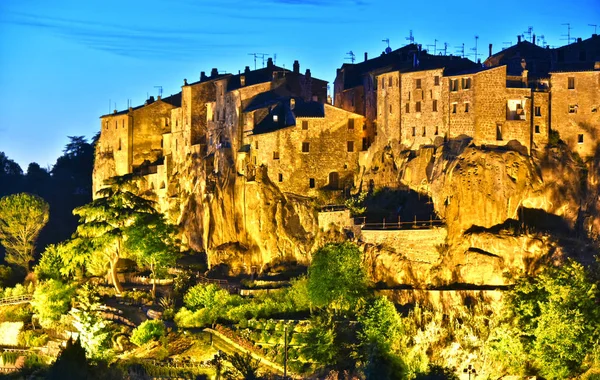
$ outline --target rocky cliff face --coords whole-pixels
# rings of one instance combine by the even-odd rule
[[[437,247],[438,258],[428,262],[408,263],[405,253],[390,244],[367,249],[369,263],[376,259],[381,268],[373,273],[376,281],[437,285],[456,283],[484,285],[500,285],[508,283],[507,275],[535,271],[541,263],[570,256],[589,261],[597,248],[600,220],[600,197],[598,156],[585,163],[562,146],[550,149],[532,157],[508,149],[486,149],[470,146],[467,139],[408,153],[387,148],[375,155],[370,169],[365,171],[364,182],[377,182],[381,174],[390,182],[390,177],[416,191],[429,195],[439,216],[446,220],[448,232],[446,245]]]

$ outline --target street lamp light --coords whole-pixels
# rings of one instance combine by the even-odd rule
[[[468,375],[469,380],[471,380],[471,375],[472,373],[474,378],[477,374],[475,369],[470,363],[463,371],[463,373],[467,373]]]

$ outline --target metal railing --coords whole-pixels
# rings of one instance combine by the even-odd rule
[[[436,227],[440,227],[446,224],[444,219],[434,219],[431,215],[429,220],[417,220],[416,216],[412,221],[402,221],[399,216],[397,220],[393,220],[388,218],[383,218],[381,223],[375,222],[366,222],[366,217],[354,218],[354,226],[360,226],[361,230],[400,230],[423,229],[430,229]]]
[[[32,297],[32,295],[28,294],[25,295],[15,296],[0,298],[0,305],[12,305],[16,304],[27,303],[31,301]]]

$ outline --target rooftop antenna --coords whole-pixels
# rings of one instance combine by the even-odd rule
[[[566,25],[567,27],[567,34],[562,34],[561,36],[565,37],[566,35],[567,45],[571,43],[571,36],[570,38],[571,32],[570,34],[572,27],[571,29],[570,23],[564,23],[560,25]],[[561,40],[565,40],[563,37]]]
[[[460,54],[463,59],[465,55],[464,44],[463,42],[461,46],[456,47],[454,47],[458,49],[457,52],[457,53],[461,53]]]
[[[158,95],[161,99],[162,98],[163,88],[163,87],[159,85],[160,86],[154,86],[154,88],[158,88]]]
[[[386,42],[387,44],[387,48],[385,50],[386,54],[392,53],[391,52],[392,50],[390,46],[390,42],[389,38],[385,38],[387,39],[382,40],[382,42]]]
[[[409,33],[409,37],[406,37],[404,38],[410,42],[410,44],[414,44],[414,41],[413,30],[410,30]]]
[[[597,26],[599,25],[595,24],[588,24],[588,26],[590,26],[594,27],[594,34],[597,34]]]
[[[446,42],[444,42],[444,56],[448,55],[447,54],[447,51],[448,43]]]
[[[503,42],[503,46],[502,50],[506,50],[505,49],[512,46],[512,41],[506,41],[508,42]]]
[[[477,62],[478,56],[479,55],[478,52],[477,47],[478,49],[478,42],[479,36],[477,35],[475,35],[475,47],[470,49],[472,51],[474,51],[474,61]],[[463,45],[464,47],[464,44]]]
[[[275,52],[273,55],[273,62],[275,66],[276,64],[277,55]]]
[[[528,37],[529,42],[533,42],[532,39],[533,31],[533,27],[531,26],[529,26],[527,31],[523,32],[523,33],[527,35]]]
[[[436,55],[437,54],[436,45],[438,41],[437,39],[434,39],[434,44],[432,45],[427,45],[425,46],[429,47],[433,46],[434,50],[434,53],[432,54]]]
[[[109,99],[108,110],[108,114],[112,113],[111,112],[111,107],[112,101],[113,100]]]
[[[354,55],[353,51],[350,51],[345,54],[349,56],[349,57],[344,58],[347,59],[351,60],[351,63],[354,64],[355,60],[355,53]]]
[[[248,53],[248,55],[250,55],[254,57],[254,68],[256,71],[257,58],[261,58],[262,60],[262,66],[264,69],[264,59],[269,55],[265,53]]]
[[[538,37],[541,43],[542,48],[543,47],[546,47],[546,43],[545,36],[543,35],[541,35]]]

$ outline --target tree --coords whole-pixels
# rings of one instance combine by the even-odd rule
[[[14,161],[10,159],[6,156],[4,152],[0,152],[0,196],[14,193],[21,190],[21,185],[23,172],[20,166]]]
[[[377,346],[380,352],[387,354],[398,348],[394,346],[398,341],[403,329],[401,319],[395,308],[394,304],[385,297],[378,297],[365,308],[358,318],[361,328],[358,334],[360,340],[364,345],[372,344]]]
[[[60,281],[51,279],[40,284],[35,288],[31,303],[41,326],[45,328],[50,328],[58,322],[64,314],[65,316],[71,307],[72,298],[75,291],[74,287],[63,283]]]
[[[163,216],[158,214],[146,214],[138,216],[140,217],[129,229],[125,243],[126,248],[133,256],[139,265],[150,269],[152,280],[152,297],[156,299],[156,281],[157,275],[166,274],[167,268],[175,264],[179,251],[178,246],[175,240],[175,229],[172,225],[168,224]]]
[[[83,255],[99,254],[109,264],[111,279],[118,294],[122,293],[122,287],[117,277],[117,264],[119,260],[125,253],[124,243],[129,233],[136,228],[134,224],[143,220],[147,216],[157,214],[152,202],[136,195],[137,187],[132,177],[126,176],[113,178],[107,182],[108,186],[98,191],[99,198],[86,205],[77,208],[72,212],[80,217],[80,224],[77,228],[76,236],[77,244],[82,249]]]
[[[22,267],[29,273],[29,262],[33,260],[33,256],[35,248],[35,243],[41,230],[48,221],[49,215],[49,206],[41,197],[26,193],[21,193],[3,197],[0,201],[0,239],[3,245],[6,249],[6,261]]]
[[[202,284],[198,284],[189,290],[184,297],[184,303],[187,308],[193,311],[201,311],[197,314],[202,318],[202,322],[209,324],[214,327],[214,325],[219,318],[225,315],[228,305],[232,299],[232,297],[227,290],[221,289],[216,284],[210,284],[206,285]]]
[[[226,356],[226,359],[231,363],[233,367],[226,374],[227,378],[232,379],[237,379],[241,378],[245,380],[260,380],[258,373],[260,361],[252,358],[252,356],[250,353],[242,354],[238,353],[234,353],[234,354]]]
[[[139,347],[152,340],[160,338],[165,335],[165,327],[162,321],[158,320],[146,320],[133,330],[130,341]]]
[[[529,353],[529,360],[545,378],[558,379],[573,377],[587,369],[584,365],[586,359],[600,360],[600,358],[591,358],[590,355],[597,355],[598,351],[593,350],[600,341],[600,309],[596,301],[600,298],[598,265],[587,268],[574,261],[569,261],[561,267],[549,267],[537,277],[525,277],[517,281],[514,288],[507,294],[505,312],[521,332],[525,348],[524,352]]]
[[[57,359],[52,366],[46,378],[52,380],[83,380],[88,379],[89,366],[86,358],[85,351],[82,347],[79,339],[75,342],[70,338],[67,342],[65,347],[61,352]]]
[[[314,253],[311,265],[308,270],[308,290],[312,303],[318,307],[330,306],[335,310],[347,310],[356,305],[359,300],[366,295],[369,282],[362,261],[361,253],[357,246],[348,242],[335,244],[331,243],[321,248]]]
[[[76,307],[70,312],[74,319],[73,326],[79,331],[79,337],[88,357],[93,358],[103,358],[105,355],[105,350],[109,335],[108,329],[111,322],[103,320],[100,309],[100,299],[97,289],[88,283],[86,283],[77,290]]]

